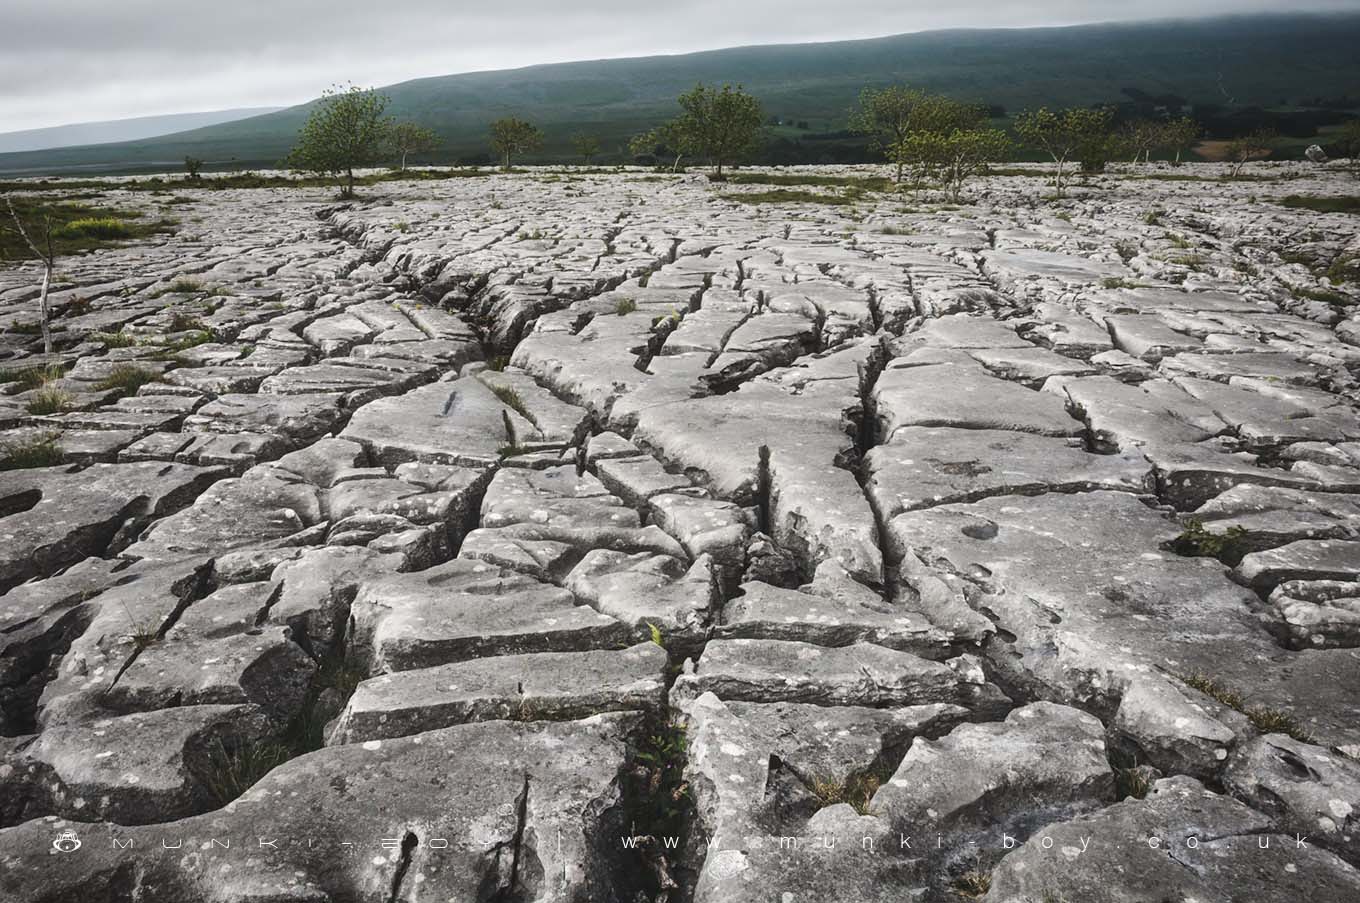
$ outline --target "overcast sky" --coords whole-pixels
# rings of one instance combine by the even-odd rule
[[[583,59],[674,53],[748,44],[835,40],[950,27],[1007,27],[1307,9],[1360,11],[1360,0],[1304,0],[1300,5],[1261,0],[1030,0],[702,0],[650,3],[645,0],[523,0],[469,3],[462,0],[245,0],[212,4],[183,0],[0,0],[0,132],[86,121],[251,106],[280,106],[303,102],[337,81],[376,86],[419,77]]]

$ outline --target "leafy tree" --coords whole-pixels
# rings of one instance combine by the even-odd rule
[[[984,170],[988,164],[1005,159],[1011,148],[1011,141],[1003,131],[992,129],[956,129],[943,140],[943,181],[950,191],[951,199],[956,202],[960,199],[962,188],[967,179]]]
[[[1038,111],[1024,111],[1015,118],[1014,130],[1023,144],[1047,153],[1057,165],[1055,177],[1055,191],[1060,198],[1063,194],[1065,168],[1071,160],[1079,160],[1084,168],[1102,166],[1112,144],[1109,128],[1112,112],[1107,109],[1073,108],[1055,112],[1041,107]]]
[[[591,158],[599,152],[601,145],[599,139],[594,136],[578,133],[572,137],[572,145],[576,153],[583,157],[583,164],[588,166]]]
[[[413,122],[403,121],[393,124],[390,131],[390,144],[392,152],[400,159],[400,171],[406,170],[407,157],[412,154],[427,154],[433,152],[439,143],[434,132]]]
[[[1238,137],[1229,142],[1226,151],[1226,159],[1229,164],[1229,177],[1234,179],[1240,176],[1247,162],[1267,157],[1273,151],[1276,139],[1275,133],[1271,129],[1261,128],[1247,135]]]
[[[1174,151],[1173,165],[1180,165],[1182,154],[1189,151],[1199,140],[1203,132],[1202,127],[1194,120],[1188,117],[1184,117],[1165,123],[1162,127],[1162,133],[1161,146],[1170,151]]]
[[[511,156],[534,152],[542,147],[544,139],[543,132],[529,122],[513,117],[507,117],[492,122],[490,128],[492,149],[502,157],[502,168],[508,171],[511,167]]]
[[[1131,156],[1131,162],[1137,163],[1141,160],[1147,162],[1152,152],[1165,144],[1165,127],[1161,124],[1144,118],[1125,123],[1120,131],[1119,140],[1123,147]]]
[[[961,103],[943,96],[920,93],[914,102],[909,129],[901,139],[888,146],[886,155],[898,167],[900,183],[903,171],[909,173],[913,186],[918,193],[927,181],[940,181],[957,200],[964,181],[990,159],[998,159],[1006,153],[1008,142],[997,142],[995,134],[980,128],[988,116],[986,108],[979,105]]]
[[[300,132],[297,143],[288,157],[288,164],[295,169],[317,173],[324,176],[344,176],[341,192],[342,198],[354,197],[354,169],[379,164],[387,150],[391,124],[384,114],[390,99],[374,91],[350,85],[346,89],[336,85],[323,93]]]
[[[678,120],[673,120],[635,136],[629,143],[629,152],[638,162],[645,162],[649,157],[654,165],[659,158],[673,157],[671,172],[679,171],[681,161],[688,151],[684,137],[681,132]]]
[[[1360,119],[1355,119],[1347,122],[1343,127],[1337,142],[1339,153],[1348,158],[1350,172],[1360,179]]]
[[[683,113],[674,123],[679,149],[706,157],[716,166],[715,179],[723,179],[723,166],[757,149],[764,119],[759,101],[737,86],[726,84],[720,89],[697,84],[695,88],[678,97]]]
[[[858,109],[852,112],[850,119],[850,130],[870,136],[870,149],[886,152],[891,158],[893,147],[901,147],[909,132],[913,131],[913,119],[928,99],[928,95],[923,91],[902,85],[898,85],[878,90],[866,88],[861,92]],[[904,167],[908,164],[898,158],[896,180],[902,182]]]
[[[200,179],[200,172],[203,165],[203,160],[187,156],[184,159],[184,167],[188,178],[194,180]]]
[[[924,186],[939,179],[949,153],[948,138],[944,133],[931,130],[916,130],[907,133],[901,140],[894,143],[887,149],[890,161],[897,165],[899,185],[905,172],[909,177],[910,183],[918,195]]]

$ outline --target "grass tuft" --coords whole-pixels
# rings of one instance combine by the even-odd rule
[[[1186,685],[1235,710],[1246,716],[1256,729],[1264,733],[1283,733],[1302,743],[1313,743],[1313,739],[1294,718],[1284,711],[1260,706],[1249,706],[1240,692],[1226,687],[1210,676],[1197,672],[1180,678]]]
[[[160,375],[157,371],[134,364],[117,364],[108,376],[96,383],[95,388],[101,391],[118,389],[122,394],[129,395],[135,394],[142,386],[160,380]]]
[[[57,433],[40,433],[25,439],[11,440],[0,443],[0,471],[36,468],[55,466],[63,463],[63,454]]]
[[[21,391],[27,391],[38,388],[51,381],[61,378],[64,374],[64,366],[57,364],[29,367],[16,370],[0,371],[0,384],[11,383],[19,384]]]
[[[73,398],[69,392],[51,385],[44,385],[34,391],[24,407],[27,412],[34,415],[46,415],[60,413],[70,410],[73,403]]]
[[[273,739],[234,744],[229,748],[218,739],[209,753],[204,785],[212,798],[220,807],[238,798],[268,773],[291,758],[291,749],[286,745]]]

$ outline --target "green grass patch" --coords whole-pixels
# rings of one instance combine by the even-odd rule
[[[169,220],[144,221],[138,212],[71,202],[50,202],[30,197],[13,197],[11,201],[30,238],[42,248],[46,221],[51,221],[53,249],[58,257],[82,251],[97,249],[173,231],[174,222]],[[7,208],[0,204],[0,258],[15,259],[33,259],[35,255],[14,226]]]
[[[1318,212],[1333,213],[1345,213],[1360,214],[1360,196],[1337,196],[1331,197],[1300,195],[1289,195],[1277,202],[1284,207],[1300,209],[1307,209]]]
[[[775,173],[741,172],[727,175],[726,181],[732,184],[752,184],[782,186],[835,187],[855,188],[866,191],[889,191],[895,187],[893,181],[885,177],[868,177],[834,176]]]
[[[0,471],[56,466],[63,462],[63,453],[56,433],[41,433],[25,439],[7,441],[0,444]]]
[[[781,189],[774,189],[769,191],[746,193],[727,193],[718,195],[723,199],[746,204],[784,203],[813,203],[837,206],[844,206],[853,203],[854,199],[842,195],[821,193],[801,190]]]
[[[109,241],[126,239],[132,237],[132,230],[124,220],[109,216],[101,217],[84,217],[68,222],[53,230],[54,239],[66,239],[70,240],[93,239]]]

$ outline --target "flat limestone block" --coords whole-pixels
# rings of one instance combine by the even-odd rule
[[[650,641],[624,649],[498,656],[374,677],[359,684],[328,739],[331,745],[402,736],[467,722],[503,719],[526,721],[570,719],[608,711],[659,710],[665,687],[662,673],[668,660],[665,650]]]
[[[70,899],[123,886],[118,876],[134,868],[163,901],[217,903],[264,899],[387,899],[400,875],[408,887],[441,899],[466,900],[524,892],[561,894],[564,899],[603,900],[618,899],[613,859],[618,837],[628,831],[622,820],[621,775],[626,763],[625,738],[637,727],[636,715],[604,714],[580,721],[520,723],[501,721],[455,726],[410,737],[325,748],[280,765],[228,808],[200,816],[143,827],[36,820],[0,832],[0,845],[15,863],[0,875],[0,895],[13,900]],[[67,827],[76,829],[83,845],[79,856],[51,856],[53,838]],[[157,855],[163,843],[176,844],[200,855]],[[370,845],[346,856],[344,843]],[[243,848],[251,858],[240,866]]]
[[[1032,495],[1050,491],[1072,492],[1104,489],[1138,493],[1148,492],[1152,487],[1152,468],[1137,451],[1107,455],[1092,454],[1066,440],[1003,430],[916,427],[899,429],[890,443],[873,448],[865,458],[869,477],[866,488],[880,515],[887,520],[902,512],[942,504],[976,501],[991,495]]]
[[[586,606],[577,605],[570,592],[478,561],[456,559],[423,571],[395,575],[363,584],[351,608],[356,646],[364,651],[371,672],[379,673],[428,667],[490,655],[554,651],[577,651],[618,646],[634,634],[628,625]]]

